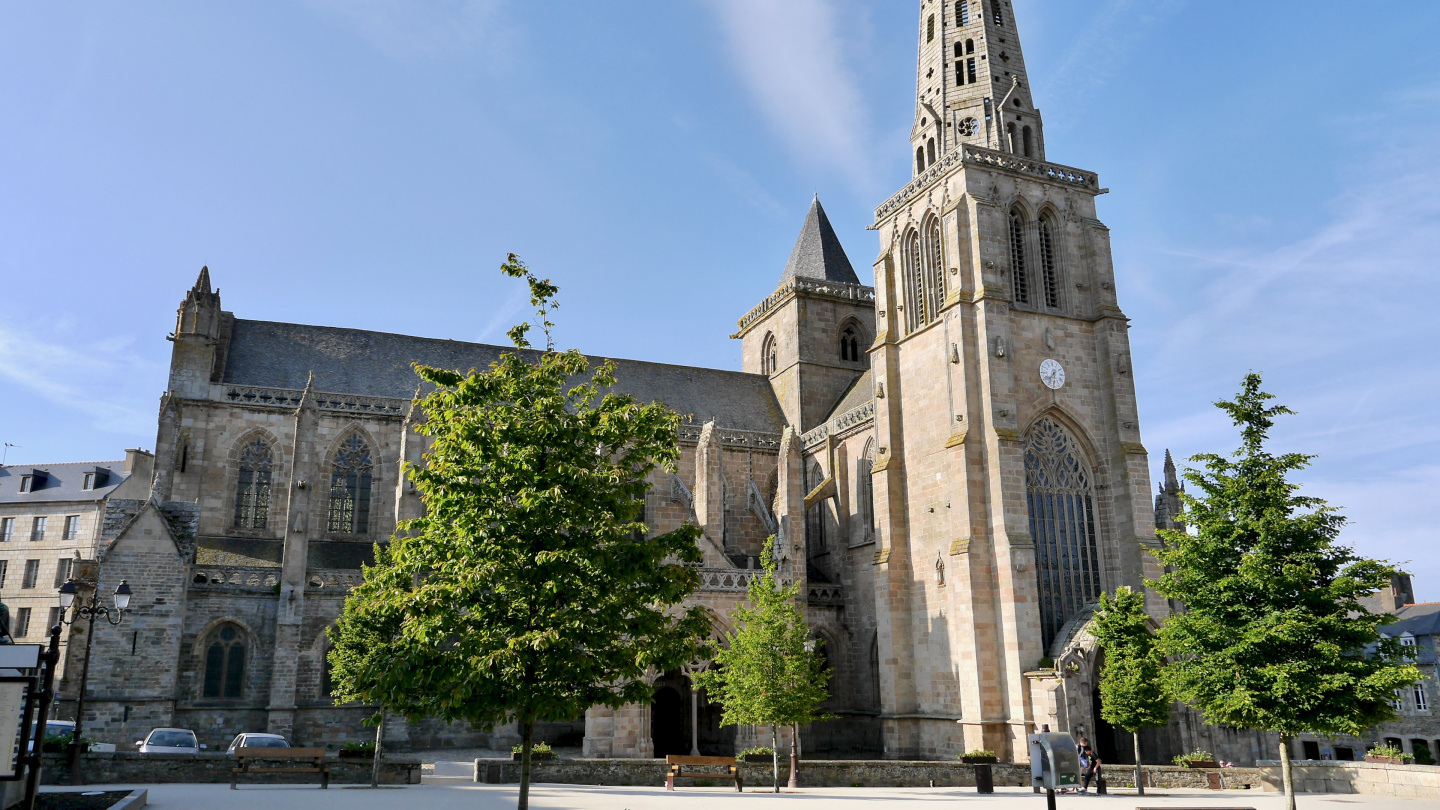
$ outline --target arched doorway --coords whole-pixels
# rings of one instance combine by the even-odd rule
[[[690,711],[688,689],[684,677],[668,674],[656,683],[651,709],[651,732],[655,757],[662,758],[670,754],[688,755],[690,751],[689,715]]]

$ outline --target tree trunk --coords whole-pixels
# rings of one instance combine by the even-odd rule
[[[1293,774],[1291,758],[1291,736],[1282,733],[1280,737],[1280,756],[1282,767],[1282,775],[1286,800],[1286,810],[1295,810],[1295,800]]]
[[[529,794],[534,720],[527,715],[521,718],[520,728],[522,737],[522,748],[520,782],[517,810],[529,810]]]
[[[1134,743],[1135,769],[1135,782],[1139,796],[1145,796],[1144,782],[1144,778],[1138,730],[1132,732]]]
[[[772,779],[774,792],[778,794],[780,790],[778,775],[778,727],[772,723]]]
[[[384,713],[383,708],[377,716],[377,729],[375,739],[375,748],[373,754],[371,779],[370,788],[377,788],[382,754],[383,730]]]

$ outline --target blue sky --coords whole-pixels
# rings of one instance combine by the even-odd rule
[[[526,3],[503,0],[274,0],[258,3],[0,1],[0,434],[14,463],[118,458],[126,446],[152,447],[176,304],[205,263],[237,316],[496,342],[526,311],[519,287],[496,271],[510,250],[562,285],[559,343],[606,355],[738,369],[734,321],[774,288],[813,193],[819,192],[862,278],[879,247],[867,226],[873,208],[908,179],[917,17],[914,4],[827,0],[692,0]],[[1157,469],[1166,447],[1178,457],[1235,446],[1234,432],[1209,402],[1232,393],[1251,368],[1298,414],[1276,430],[1277,447],[1320,454],[1302,480],[1353,518],[1345,537],[1366,553],[1410,563],[1421,598],[1440,598],[1434,505],[1440,485],[1436,298],[1440,298],[1440,85],[1440,3],[1410,0],[1370,7],[1338,2],[1201,3],[1190,0],[1015,0],[1036,102],[1045,115],[1049,158],[1101,173],[1101,216],[1112,229],[1121,303],[1132,324],[1144,439]]]

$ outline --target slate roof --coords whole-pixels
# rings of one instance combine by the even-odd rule
[[[484,368],[514,348],[351,329],[236,319],[224,364],[222,384],[302,390],[313,371],[315,391],[409,399],[420,381],[411,368],[411,362],[461,371]],[[786,423],[767,376],[730,371],[617,359],[617,389],[645,402],[660,401],[700,425],[713,419],[722,428],[780,434]]]
[[[1424,603],[1404,606],[1396,610],[1397,621],[1383,628],[1381,632],[1391,637],[1398,637],[1407,632],[1414,636],[1440,635],[1440,603]]]
[[[874,400],[873,371],[867,368],[863,373],[856,378],[838,401],[826,418],[827,422],[867,403]]]
[[[128,477],[124,472],[125,460],[118,461],[80,462],[32,465],[12,465],[0,467],[0,504],[14,504],[77,501],[97,501],[106,497]],[[43,480],[32,492],[20,493],[21,477],[37,471],[43,473]],[[103,480],[97,476],[96,487],[90,490],[83,490],[84,473],[104,472]]]
[[[860,282],[817,196],[811,207],[781,279],[782,284],[797,277],[856,284]]]

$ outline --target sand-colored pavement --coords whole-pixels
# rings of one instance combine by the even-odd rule
[[[830,788],[778,794],[747,790],[743,795],[720,788],[691,789],[669,793],[658,787],[588,787],[542,784],[532,788],[532,808],[540,810],[802,810],[1044,810],[1045,798],[1023,789],[1001,789],[991,796],[979,796],[971,790],[942,788],[926,789]],[[335,786],[323,791],[311,786],[248,786],[232,792],[227,785],[148,785],[150,807],[163,810],[507,810],[515,807],[517,788],[512,785],[425,785],[377,789]],[[1255,808],[1259,810],[1282,810],[1282,795],[1250,791],[1204,792],[1163,791],[1140,799],[1132,793],[1107,796],[1059,796],[1057,810],[1134,810],[1138,807],[1173,808]],[[1349,795],[1300,795],[1298,810],[1440,810],[1440,801]],[[80,790],[118,789],[110,786],[94,786]]]

